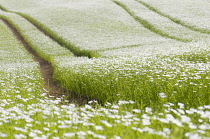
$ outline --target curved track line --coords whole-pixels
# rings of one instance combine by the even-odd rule
[[[40,31],[50,38],[54,41],[58,43],[60,45],[70,50],[70,52],[71,52],[76,56],[80,57],[81,56],[87,56],[89,58],[97,57],[100,55],[96,52],[94,52],[86,50],[81,50],[69,42],[65,42],[67,41],[62,38],[62,37],[58,35],[49,28],[35,19],[28,15],[20,12],[15,12],[7,10],[6,8],[1,5],[0,4],[0,9],[5,12],[17,14],[18,15],[25,19],[38,29]]]
[[[154,7],[153,7],[148,4],[144,2],[139,0],[134,0],[148,8],[150,10],[157,13],[158,14],[167,18],[173,22],[183,26],[184,27],[189,29],[193,31],[196,31],[201,33],[210,34],[210,30],[201,29],[196,27],[197,26],[193,26],[189,25],[183,21],[180,20],[172,17],[169,15],[163,13]]]
[[[65,98],[70,101],[68,102],[73,102],[80,105],[84,103],[87,99],[83,97],[79,97],[76,93],[69,91],[63,88],[62,88],[55,83],[52,78],[53,70],[53,68],[50,63],[46,61],[37,55],[31,48],[20,34],[15,27],[12,26],[9,22],[4,19],[2,19],[0,18],[7,26],[12,32],[18,41],[23,45],[27,52],[31,54],[33,57],[34,61],[38,62],[40,66],[40,71],[42,75],[42,77],[44,81],[44,88],[47,90],[48,94],[49,95],[55,97],[55,98],[60,97],[63,95],[64,95],[68,98]]]
[[[102,52],[112,50],[116,50],[124,48],[128,48],[137,47],[144,46],[144,44],[135,44],[133,45],[127,45],[119,47],[108,48],[100,50],[98,50],[98,52]]]
[[[130,9],[125,6],[127,5],[122,4],[124,3],[118,2],[113,0],[113,2],[119,6],[123,9],[138,22],[146,28],[150,30],[150,31],[159,35],[163,37],[175,40],[182,42],[188,42],[188,41],[187,39],[183,39],[173,36],[170,35],[166,33],[161,30],[158,29],[147,21],[143,19],[140,18],[134,14],[129,10]]]

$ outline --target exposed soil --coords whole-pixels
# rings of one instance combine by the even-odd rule
[[[0,18],[0,20],[2,20],[13,33],[16,37],[18,41],[19,40],[22,43],[24,47],[27,51],[29,53],[33,56],[34,61],[38,62],[40,66],[40,71],[42,75],[42,77],[44,81],[44,87],[48,94],[48,96],[56,98],[62,97],[64,94],[66,99],[67,100],[71,103],[75,103],[79,105],[86,103],[87,103],[87,99],[83,97],[79,96],[75,93],[67,90],[61,87],[54,82],[52,78],[53,73],[53,69],[50,63],[46,61],[37,55],[27,43],[17,30],[9,23],[5,20]]]

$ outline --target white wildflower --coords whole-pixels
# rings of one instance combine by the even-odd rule
[[[188,133],[190,132],[186,133],[185,132],[185,136],[191,139],[201,139],[201,138],[198,133],[192,134],[194,133]]]
[[[8,136],[7,134],[1,133],[0,132],[0,137],[4,138]]]
[[[93,137],[101,139],[106,139],[106,137],[102,135],[94,134],[93,133]]]
[[[98,130],[103,130],[103,127],[101,126],[95,126],[95,129]]]
[[[60,137],[52,137],[52,139],[60,139]]]
[[[111,139],[121,139],[121,137],[116,135]]]
[[[111,108],[118,109],[119,109],[119,106],[117,105],[112,105]]]
[[[198,128],[204,130],[210,130],[210,125],[208,124],[201,124],[203,125],[199,125]]]
[[[69,125],[59,125],[58,128],[69,128],[71,126]]]
[[[168,136],[171,132],[171,129],[167,128],[163,128],[163,132],[165,132]]]
[[[164,98],[168,97],[163,93],[159,93],[159,95],[158,93],[159,97]]]
[[[137,109],[133,109],[132,111],[136,113],[141,113],[141,110]]]
[[[184,104],[179,102],[178,104],[180,108],[184,108]]]
[[[15,139],[18,139],[27,138],[25,135],[21,134],[15,134],[13,135]]]
[[[75,135],[75,133],[64,133],[63,136],[66,137],[74,137]]]
[[[151,124],[149,119],[142,119],[142,125],[150,125]]]
[[[191,119],[185,115],[181,115],[180,118],[181,116],[181,121],[184,123],[190,123]]]
[[[145,110],[146,112],[151,114],[152,112],[152,108],[146,107]]]
[[[106,121],[104,120],[99,121],[104,124],[108,127],[112,127],[112,125]]]

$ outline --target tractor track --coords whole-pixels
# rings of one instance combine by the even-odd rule
[[[168,18],[170,20],[175,23],[180,25],[193,31],[194,31],[206,34],[210,34],[210,30],[207,30],[196,27],[192,25],[190,25],[187,23],[181,20],[175,18],[169,15],[164,13],[157,9],[158,8],[153,7],[147,3],[140,0],[134,0],[137,2],[143,5],[149,9],[150,10],[154,12],[155,12],[161,16]]]
[[[65,100],[67,100],[71,103],[74,103],[80,105],[84,104],[87,102],[87,98],[80,96],[79,96],[75,93],[65,89],[61,87],[54,82],[52,78],[53,72],[53,68],[51,64],[43,59],[37,55],[27,43],[21,35],[17,30],[16,28],[12,26],[9,22],[4,19],[2,19],[0,17],[0,20],[2,20],[11,31],[19,42],[23,45],[27,52],[31,54],[33,57],[34,61],[38,62],[40,66],[40,70],[44,83],[44,88],[50,97],[59,98],[63,96],[65,96]]]
[[[115,1],[113,0],[113,2],[124,10],[134,19],[142,25],[143,25],[143,27],[158,35],[163,37],[166,38],[182,42],[187,42],[190,40],[180,38],[172,35],[170,35],[167,33],[166,33],[163,31],[157,28],[149,22],[148,21],[141,18],[135,15],[126,5],[121,2]]]

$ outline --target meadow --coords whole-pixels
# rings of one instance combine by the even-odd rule
[[[23,0],[0,0],[0,111],[0,138],[13,138],[17,139],[28,138],[38,139],[85,138],[114,139],[147,138],[168,138],[172,139],[189,138],[206,139],[210,138],[210,25],[208,19],[210,6],[207,0],[200,1],[196,0],[184,1],[161,0],[157,3],[153,0],[38,0]],[[14,32],[14,29],[37,56],[50,64],[53,70],[52,78],[56,84],[65,89],[74,92],[79,96],[87,98],[82,105],[68,101],[68,93],[59,97],[52,96],[46,85],[40,70],[40,63],[34,59],[33,55],[27,50]]]

